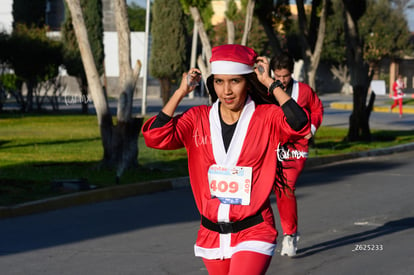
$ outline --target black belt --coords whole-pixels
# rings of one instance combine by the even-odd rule
[[[236,233],[243,230],[253,226],[259,224],[265,220],[263,218],[260,212],[257,215],[251,216],[239,221],[233,222],[218,222],[216,223],[211,221],[202,215],[201,220],[201,224],[206,228],[213,231],[217,232],[221,234]]]

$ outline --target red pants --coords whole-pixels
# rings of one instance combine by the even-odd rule
[[[276,193],[276,199],[283,232],[284,235],[289,235],[297,233],[298,218],[297,211],[297,202],[295,194],[295,190],[296,182],[306,163],[306,158],[302,158],[300,159],[284,161],[283,164],[283,172],[287,181],[287,183],[292,190],[278,191]]]
[[[402,105],[403,101],[403,98],[398,98],[400,99],[396,99],[395,98],[394,103],[391,107],[391,110],[398,105],[399,105],[399,113],[401,117],[403,113],[403,106],[402,108],[403,104]]]
[[[204,263],[208,271],[209,275],[263,275],[267,270],[270,264],[272,257],[267,255],[249,251],[242,251],[234,254],[231,259],[218,260],[211,260],[203,258]]]

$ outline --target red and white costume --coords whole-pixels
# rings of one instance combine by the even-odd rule
[[[308,139],[302,138],[296,141],[289,140],[289,143],[278,149],[278,157],[281,162],[282,160],[283,172],[288,184],[293,191],[295,188],[296,182],[305,165],[308,155],[309,148]],[[313,136],[321,124],[323,117],[323,104],[319,98],[309,85],[293,80],[292,92],[291,96],[298,104],[300,106],[310,114],[311,130]],[[282,192],[278,192],[277,197],[277,202],[283,233],[289,235],[297,233],[297,207],[295,195],[290,193],[287,195]]]
[[[267,255],[273,255],[276,244],[277,232],[275,228],[274,219],[269,199],[276,174],[275,170],[278,144],[300,138],[309,133],[309,125],[298,132],[291,129],[281,108],[274,105],[257,105],[249,98],[242,112],[227,152],[225,150],[221,133],[218,101],[211,106],[201,106],[193,107],[182,114],[176,116],[165,125],[159,128],[150,129],[155,117],[145,123],[142,130],[147,147],[162,149],[176,149],[185,147],[188,154],[188,163],[190,182],[197,207],[200,213],[213,222],[230,222],[242,220],[258,213],[262,214],[264,222],[258,224],[237,233],[221,234],[201,226],[198,232],[198,236],[194,247],[195,255],[208,259],[224,259],[231,258],[233,254],[239,251],[251,251]],[[229,166],[252,167],[252,179],[250,205],[223,204],[216,198],[211,197],[208,179],[208,173],[209,167],[214,164]]]
[[[323,116],[323,107],[322,102],[310,86],[304,83],[294,80],[293,83],[292,94],[291,96],[298,104],[300,106],[306,110],[310,113],[311,127],[311,131],[314,136],[316,131],[320,126],[322,122]]]
[[[390,109],[391,110],[397,106],[398,104],[399,106],[399,112],[400,118],[403,114],[403,100],[404,94],[403,90],[406,88],[405,85],[404,81],[402,79],[398,78],[393,84],[392,86],[394,103],[392,105]]]
[[[404,81],[401,79],[397,79],[393,84],[392,88],[393,92],[393,99],[398,99],[403,98],[404,94],[403,90],[406,88],[405,85]]]

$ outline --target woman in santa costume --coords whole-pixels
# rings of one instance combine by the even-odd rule
[[[276,246],[277,233],[269,197],[275,184],[278,145],[290,140],[298,139],[308,134],[310,130],[307,114],[284,91],[280,81],[274,81],[269,75],[269,66],[265,58],[261,58],[250,48],[239,45],[224,45],[213,48],[210,62],[212,74],[206,82],[214,102],[212,106],[196,106],[179,115],[174,116],[174,112],[183,98],[194,89],[192,82],[200,80],[200,71],[195,68],[184,74],[180,85],[158,115],[148,120],[143,126],[142,132],[147,146],[154,148],[171,150],[185,147],[188,154],[188,164],[190,181],[196,204],[201,216],[201,223],[194,248],[196,256],[202,257],[209,274],[264,274],[268,268]],[[276,99],[281,107],[270,103]],[[258,67],[254,68],[256,62]]]

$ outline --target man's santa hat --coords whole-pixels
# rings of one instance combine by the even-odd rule
[[[234,44],[228,44],[220,46],[214,47],[212,50],[212,55],[210,60],[211,66],[211,74],[217,74],[238,75],[252,73],[254,65],[256,61],[257,53],[252,49],[248,47],[242,45]]]

